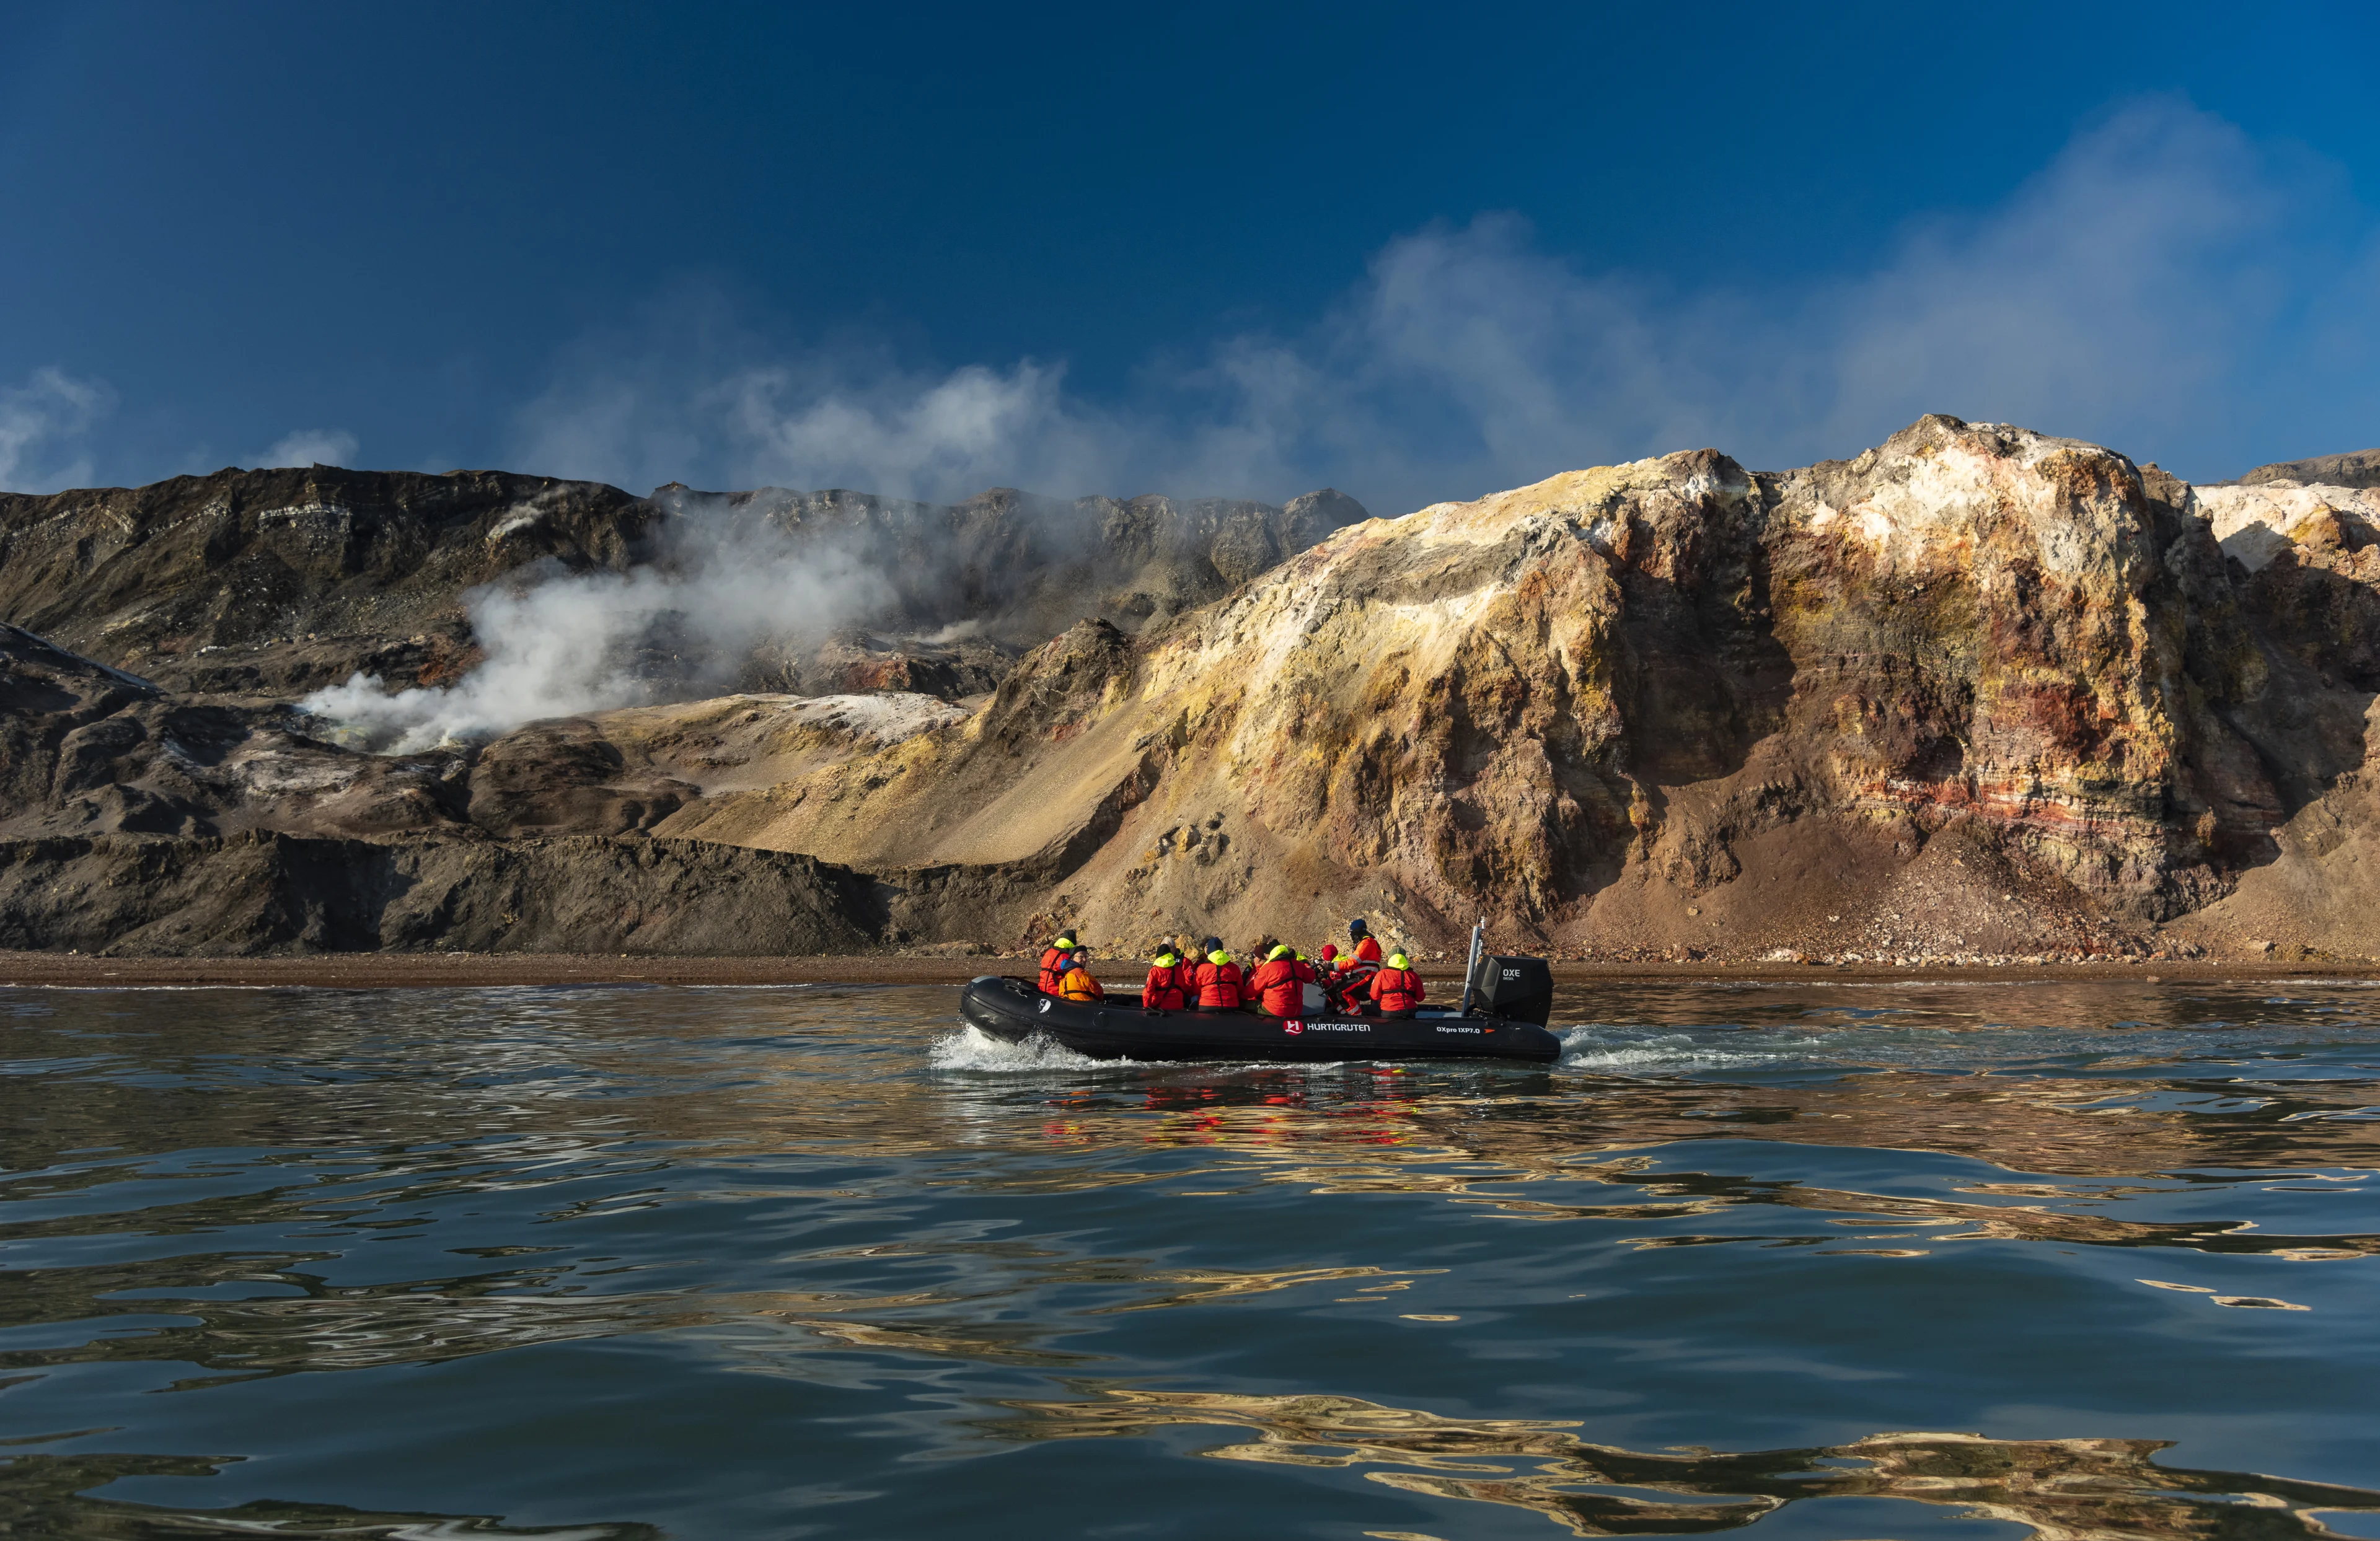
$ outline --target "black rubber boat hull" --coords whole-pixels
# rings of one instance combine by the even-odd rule
[[[1038,1034],[1088,1058],[1151,1061],[1322,1062],[1358,1060],[1439,1061],[1498,1060],[1553,1062],[1563,1051],[1560,1038],[1534,1023],[1441,1013],[1401,1019],[1324,1016],[1285,1020],[1250,1013],[1143,1012],[1133,995],[1111,1003],[1075,1002],[1042,995],[1031,981],[988,976],[971,981],[962,993],[962,1015],[975,1028],[1008,1041],[1022,1042]]]

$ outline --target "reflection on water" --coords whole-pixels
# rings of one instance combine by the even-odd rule
[[[1022,1417],[989,1426],[999,1436],[1026,1439],[1146,1435],[1170,1426],[1220,1426],[1253,1437],[1196,1451],[1210,1459],[1362,1470],[1366,1479],[1405,1491],[1515,1506],[1588,1536],[1699,1533],[1741,1527],[1796,1500],[1879,1497],[1950,1506],[2025,1525],[2043,1537],[2325,1535],[2322,1513],[2380,1510],[2380,1492],[2238,1473],[2196,1471],[2151,1463],[2166,1441],[2095,1438],[2013,1441],[1946,1434],[1882,1434],[1836,1446],[1738,1454],[1642,1453],[1587,1443],[1570,1432],[1576,1424],[1543,1420],[1462,1419],[1328,1395],[1273,1396],[1091,1389],[1097,1401],[1012,1402]]]
[[[265,1501],[210,1512],[87,1499],[84,1491],[128,1477],[212,1477],[224,1463],[185,1457],[25,1455],[12,1459],[0,1484],[0,1535],[54,1541],[184,1541],[205,1537],[336,1538],[340,1541],[461,1541],[471,1536],[533,1537],[540,1541],[664,1541],[667,1533],[650,1525],[606,1523],[521,1528],[483,1517],[363,1511],[333,1505]]]
[[[0,1535],[718,1535],[1257,1532],[1390,1536],[1700,1532],[1756,1524],[1774,1536],[2025,1529],[2046,1536],[2375,1535],[2371,1256],[2380,1244],[2380,993],[2358,986],[1755,988],[1612,986],[1566,1003],[1568,1054],[1548,1067],[1097,1065],[955,1030],[948,989],[0,992]]]

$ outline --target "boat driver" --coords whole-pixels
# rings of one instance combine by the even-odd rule
[[[1060,985],[1077,942],[1071,929],[1062,931],[1041,955],[1039,965],[1039,990],[1043,995],[1060,994]]]

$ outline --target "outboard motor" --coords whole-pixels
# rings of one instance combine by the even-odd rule
[[[1485,919],[1475,927],[1472,939],[1462,1010],[1546,1026],[1551,1013],[1552,986],[1549,965],[1541,958],[1489,955],[1485,953]]]
[[[1483,956],[1479,967],[1480,982],[1474,995],[1475,1009],[1503,1019],[1526,1022],[1544,1027],[1548,1022],[1554,991],[1548,964],[1543,959],[1530,956]]]

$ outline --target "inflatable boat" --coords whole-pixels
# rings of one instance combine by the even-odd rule
[[[1551,974],[1541,959],[1480,956],[1475,944],[1468,981],[1454,1009],[1424,1006],[1407,1018],[1351,1015],[1328,1012],[1284,1019],[1250,1011],[1144,1010],[1137,993],[1113,995],[1104,1001],[1078,1002],[1042,994],[1032,979],[996,976],[977,977],[963,990],[961,1012],[967,1024],[989,1035],[1017,1043],[1038,1035],[1090,1058],[1164,1061],[1287,1062],[1507,1060],[1552,1062],[1562,1053],[1562,1041],[1545,1027],[1551,1007]]]

